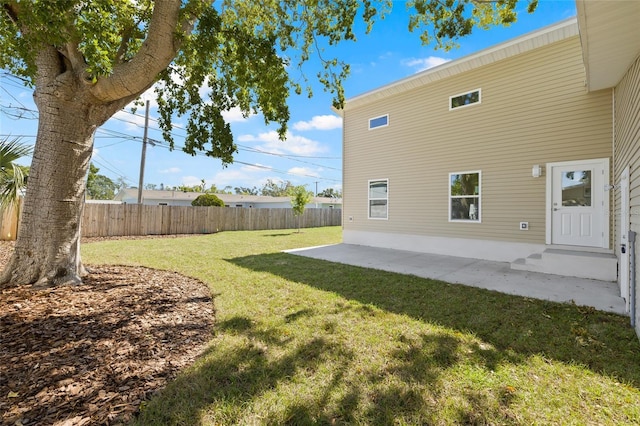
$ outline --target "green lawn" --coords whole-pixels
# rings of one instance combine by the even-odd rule
[[[640,424],[640,344],[626,317],[570,306],[512,296],[437,281],[343,265],[281,253],[285,249],[340,242],[340,228],[319,228],[294,231],[229,232],[185,238],[101,242],[83,245],[83,260],[87,263],[135,264],[176,271],[206,281],[214,297],[216,316],[215,336],[202,357],[143,408],[139,424],[227,425],[232,424],[529,424]]]

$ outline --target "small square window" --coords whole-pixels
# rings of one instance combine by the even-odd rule
[[[449,173],[449,221],[458,221],[481,222],[481,175],[480,171],[469,172]]]
[[[389,114],[369,119],[369,130],[375,129],[376,128],[385,127],[389,125]]]
[[[452,96],[449,99],[449,110],[470,106],[474,104],[481,103],[481,89],[476,89],[476,90],[461,94]]]

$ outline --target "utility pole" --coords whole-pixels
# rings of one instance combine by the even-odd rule
[[[139,179],[138,194],[137,203],[140,204],[142,203],[142,194],[144,178],[144,173],[147,142],[149,114],[150,102],[148,99],[146,102],[145,121],[142,150],[141,158],[140,173]]]
[[[315,196],[317,199],[318,195],[318,181],[316,181],[315,184]],[[315,206],[317,209],[318,205],[317,200],[316,201]]]

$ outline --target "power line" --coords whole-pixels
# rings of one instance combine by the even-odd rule
[[[100,160],[94,157],[93,156],[91,162],[98,164],[101,168],[105,169],[113,173],[119,178],[121,178],[126,181],[132,184],[135,184],[135,182],[125,175],[120,172],[116,171],[118,170],[113,170],[102,162],[105,160],[101,158]]]
[[[286,154],[282,154],[271,152],[264,151],[256,148],[244,147],[242,148],[237,148],[240,150],[275,156],[283,158],[301,163],[308,164],[320,167],[334,170],[341,171],[341,169],[336,168],[315,163],[297,159],[295,158],[289,158]],[[240,144],[236,146],[241,146]]]
[[[316,158],[311,156],[303,156],[283,154],[260,150],[260,149],[249,147],[244,145],[236,144],[239,150],[247,151],[267,155],[277,156],[288,160],[311,165],[332,170],[341,171],[340,169],[333,167],[301,160],[298,158]],[[278,173],[295,176],[318,178],[318,176],[306,174],[288,172],[266,166],[264,166],[243,162],[238,160],[234,160],[233,163],[243,164],[255,167],[262,168]],[[126,122],[138,126],[138,123],[133,123],[122,118],[116,118],[120,121]],[[144,117],[125,110],[121,110],[127,113],[142,118]],[[321,179],[336,182],[342,182],[338,180],[327,178],[323,178]],[[184,147],[176,145],[173,148],[183,149]],[[204,153],[199,152],[195,155],[206,156]],[[158,122],[158,120],[149,117],[150,121]],[[178,126],[172,126],[181,130],[186,130]],[[151,129],[159,131],[156,127]],[[139,138],[134,139],[141,142]],[[296,158],[288,158],[290,157],[298,157]]]
[[[262,150],[244,145],[236,143],[236,147],[237,146],[246,150],[252,150],[259,153],[270,155],[279,156],[284,158],[293,159],[289,157],[297,158],[318,159],[341,159],[341,157],[321,156],[300,155],[292,154],[284,154]],[[135,125],[138,127],[143,128],[144,126],[134,122],[128,121],[122,118],[116,118],[119,120],[131,124]],[[144,118],[144,116],[122,109],[121,111],[136,117]],[[186,131],[182,126],[172,125],[173,129],[183,130]],[[151,117],[148,119],[157,123],[160,121]],[[149,127],[156,131],[161,131],[161,129],[153,127]],[[181,135],[176,133],[175,136],[186,137],[186,135]],[[319,165],[322,167],[327,167],[325,166]]]
[[[341,159],[341,157],[321,156],[298,155],[294,154],[285,154],[274,152],[266,151],[240,144],[236,144],[239,149],[262,154],[276,156],[283,158],[290,159],[294,161],[305,162],[301,160],[296,160],[297,158],[316,159]],[[114,115],[112,119],[136,126],[144,129],[144,125],[139,124],[139,123],[121,118]],[[139,115],[125,109],[121,109],[120,111],[137,117],[144,118],[144,116]],[[313,163],[308,163],[316,166],[330,169],[341,170],[327,166]],[[23,106],[22,110],[36,114],[38,111],[27,108]],[[172,131],[171,133],[175,136],[183,138],[187,136],[179,134]],[[180,126],[172,125],[173,129],[186,130]],[[161,132],[161,128],[150,127],[152,130]],[[149,120],[158,123],[159,120],[150,117]],[[112,131],[113,132],[124,136],[125,134],[120,132]],[[102,130],[106,131],[108,130],[101,127],[98,131]],[[138,138],[135,136],[126,135],[132,138]],[[9,106],[9,108],[19,109],[18,108]]]
[[[295,173],[278,169],[272,167],[259,164],[251,163],[246,162],[238,160],[234,160],[232,164],[241,164],[282,174],[293,176],[308,177],[319,179],[325,181],[337,182],[341,182],[341,180],[320,177],[316,175],[312,175],[300,173]],[[195,156],[200,156],[204,157],[211,158],[202,152],[197,152]],[[161,148],[169,149],[169,146],[160,145]],[[176,146],[174,148],[183,149],[183,146]]]
[[[315,156],[310,156],[290,154],[285,154],[267,151],[252,147],[240,144],[236,144],[239,150],[265,155],[276,156],[288,160],[333,170],[340,171],[338,168],[301,160],[301,158],[310,159],[341,159],[341,157]],[[122,143],[128,141],[138,142],[142,143],[142,139],[138,136],[134,136],[114,130],[101,127],[95,131],[107,135],[105,138],[121,138],[123,140],[96,148],[101,149]],[[235,160],[234,163],[246,165],[287,175],[316,178],[326,181],[342,182],[339,180],[328,178],[320,178],[315,175],[300,173],[294,173],[277,169],[269,166]],[[33,118],[25,117],[21,115],[13,115],[17,118],[30,119],[37,119],[38,111],[28,108],[7,91],[3,88],[9,95],[22,105],[22,107],[8,106],[3,107],[31,113]],[[132,121],[116,116],[111,117],[116,120],[143,128],[144,126]],[[182,126],[173,125],[172,135],[182,138],[187,136],[175,132],[176,129],[187,132]],[[122,108],[122,112],[138,117],[144,118],[145,117]],[[124,176],[121,172],[104,167],[114,173]],[[196,155],[208,157],[205,153],[199,151]],[[170,148],[158,141],[160,147]],[[159,120],[152,118],[148,120],[158,123]],[[173,148],[184,149],[184,147],[177,145]],[[158,128],[150,128],[155,131],[163,131]],[[3,73],[7,75],[18,78],[7,73]],[[23,135],[26,137],[36,137],[32,136]]]

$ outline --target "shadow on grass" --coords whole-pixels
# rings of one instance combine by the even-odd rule
[[[232,259],[227,261],[254,271],[266,272],[322,290],[336,293],[348,299],[375,306],[389,312],[408,315],[413,318],[464,332],[472,333],[493,346],[499,353],[498,358],[527,357],[533,354],[540,354],[559,361],[584,365],[593,371],[613,376],[640,388],[640,344],[626,317],[575,306],[508,295],[492,291],[417,277],[341,264],[282,253],[273,253]]]
[[[387,367],[378,369],[356,364],[356,353],[331,337],[331,332],[310,338],[305,341],[282,338],[282,331],[266,328],[262,324],[246,317],[234,317],[218,324],[218,329],[228,338],[241,337],[242,342],[235,345],[212,345],[193,368],[183,373],[149,403],[136,421],[140,424],[274,424],[297,425],[374,424],[397,424],[399,419],[405,419],[407,424],[428,424],[437,409],[440,373],[457,363],[460,340],[444,333],[421,335],[405,350],[399,349],[392,354]],[[462,423],[470,417],[478,420],[477,424],[488,424],[495,419],[496,411],[488,400],[486,404],[475,402],[472,413],[462,407],[457,417]],[[280,386],[295,388],[273,402],[278,408],[269,409],[251,406],[256,400]],[[427,399],[420,391],[401,383],[421,381],[431,391]],[[287,316],[287,323],[313,314],[309,309]],[[273,346],[283,350],[284,356],[270,357],[266,354]],[[330,369],[329,381],[316,380]],[[361,369],[354,381],[353,368]],[[398,377],[401,381],[389,382],[392,376]],[[495,359],[498,355],[493,353],[487,359]]]
[[[514,424],[510,395],[502,386],[480,391],[463,387],[456,394],[456,406],[447,414],[442,414],[442,403],[449,397],[442,385],[448,371],[465,362],[494,371],[503,362],[518,363],[535,354],[567,363],[577,363],[640,387],[640,345],[624,317],[566,305],[540,301],[410,276],[338,264],[281,253],[234,258],[226,261],[248,270],[268,273],[327,292],[332,292],[357,303],[342,302],[335,308],[340,311],[351,310],[363,317],[379,315],[377,308],[480,337],[483,342],[471,343],[464,337],[446,330],[395,337],[397,344],[380,366],[364,365],[349,344],[334,335],[340,326],[313,307],[307,308],[300,304],[282,317],[286,326],[314,327],[312,335],[290,336],[277,326],[271,327],[257,318],[237,316],[218,323],[215,329],[220,336],[193,367],[181,374],[149,402],[137,420],[139,424],[286,424],[290,425],[375,424]]]
[[[299,232],[296,230],[292,230],[294,231],[283,232],[268,234],[264,234],[263,237],[281,237],[290,236]]]

